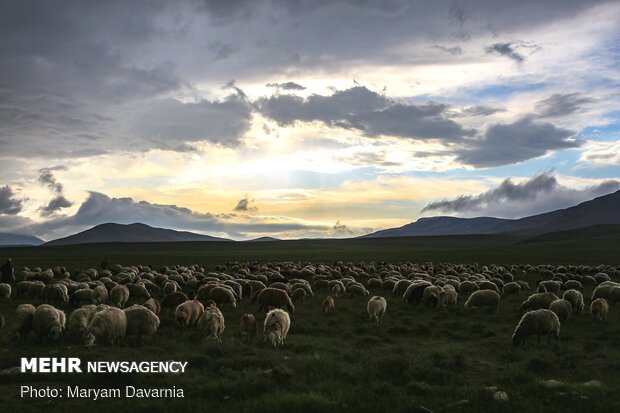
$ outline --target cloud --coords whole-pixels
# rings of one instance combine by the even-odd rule
[[[547,117],[561,117],[588,110],[583,106],[595,102],[595,99],[590,98],[578,93],[571,93],[569,94],[555,94],[545,99],[540,100],[536,104],[536,112],[538,116],[542,118]]]
[[[477,195],[461,195],[453,199],[432,202],[423,207],[422,212],[438,212],[447,213],[452,212],[458,215],[469,216],[479,215],[512,218],[517,218],[569,207],[596,197],[611,193],[620,189],[620,181],[614,180],[604,181],[598,184],[581,189],[568,188],[559,184],[555,176],[550,171],[535,176],[521,183],[515,184],[510,178],[506,179],[497,187]]]
[[[500,108],[492,107],[484,105],[477,105],[473,106],[466,107],[461,110],[461,113],[467,116],[490,116],[497,113],[506,112],[506,108]]]
[[[47,216],[51,215],[62,209],[74,205],[63,195],[63,185],[59,182],[56,179],[52,172],[54,170],[67,170],[66,166],[58,166],[50,168],[44,168],[39,171],[38,181],[45,186],[47,186],[51,192],[56,196],[47,204],[38,209],[42,215]]]
[[[239,48],[229,43],[219,41],[208,44],[208,48],[213,55],[212,61],[216,62],[219,61],[225,60],[229,58],[235,53],[239,50]]]
[[[17,198],[17,195],[10,186],[4,185],[6,186],[0,186],[0,215],[15,215],[20,213],[23,209],[23,199]]]
[[[577,148],[581,146],[583,142],[574,138],[574,132],[569,130],[557,127],[550,123],[535,122],[531,117],[526,117],[509,124],[495,124],[488,127],[483,137],[471,141],[456,151],[458,160],[466,164],[478,167],[492,167],[511,164],[542,156],[554,150]]]
[[[42,215],[47,216],[51,215],[64,208],[70,207],[74,204],[65,198],[62,194],[53,198],[48,204],[38,208]]]
[[[251,205],[254,201],[255,200],[250,200],[247,196],[240,200],[239,200],[233,210],[237,212],[248,212],[257,211],[258,208],[252,205]]]
[[[437,45],[433,45],[432,47],[439,50],[446,52],[453,56],[457,56],[461,55],[463,51],[461,47],[459,46],[448,47]]]
[[[267,87],[276,88],[284,90],[303,90],[307,89],[303,86],[297,83],[289,81],[290,82],[280,83],[270,83],[266,84]]]
[[[497,54],[508,57],[518,63],[522,63],[526,58],[521,54],[516,51],[513,43],[496,43],[489,46],[485,47],[485,52],[488,54]]]

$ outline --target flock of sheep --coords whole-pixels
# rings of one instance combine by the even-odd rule
[[[294,312],[295,306],[320,290],[325,296],[321,309],[325,314],[334,311],[336,299],[343,296],[365,298],[370,296],[369,290],[377,291],[412,304],[417,303],[432,307],[445,308],[457,305],[459,297],[466,297],[464,309],[486,308],[495,313],[502,297],[531,290],[526,274],[537,278],[534,292],[528,295],[519,308],[521,317],[512,337],[513,346],[522,345],[529,336],[549,336],[558,339],[561,325],[585,309],[584,287],[594,288],[590,301],[590,313],[597,320],[605,320],[610,304],[620,300],[620,283],[613,282],[610,278],[620,276],[620,267],[604,266],[496,266],[440,264],[336,263],[332,265],[287,262],[269,263],[232,263],[219,266],[211,273],[196,265],[163,267],[156,270],[146,266],[114,266],[108,270],[89,269],[71,274],[62,266],[44,270],[24,268],[15,284],[0,284],[0,300],[15,298],[31,300],[36,304],[19,304],[10,317],[10,334],[12,342],[22,342],[32,336],[44,343],[58,340],[62,337],[90,346],[100,343],[116,344],[126,336],[134,337],[139,344],[145,336],[156,336],[162,311],[174,313],[174,324],[179,330],[198,329],[208,338],[220,343],[226,320],[221,310],[226,306],[236,307],[242,299],[258,305],[258,312],[267,312],[263,324],[264,339],[275,348],[283,344],[291,325],[290,313]],[[379,324],[387,309],[387,299],[380,294],[369,298],[366,307],[370,321]],[[247,313],[240,319],[240,333],[244,341],[251,343],[258,333],[259,324],[255,315]],[[65,312],[56,306],[63,308],[74,307],[67,320]],[[6,323],[0,312],[0,329]]]

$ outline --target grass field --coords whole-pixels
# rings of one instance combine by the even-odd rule
[[[42,346],[32,341],[18,347],[9,346],[7,328],[0,335],[0,370],[19,365],[20,356],[74,356],[89,360],[188,360],[188,372],[181,375],[116,374],[0,374],[0,405],[14,411],[83,411],[182,412],[191,410],[213,412],[414,412],[419,404],[435,412],[587,412],[620,412],[620,313],[613,306],[606,322],[593,322],[587,313],[577,316],[562,326],[560,345],[543,343],[539,349],[532,340],[522,349],[512,349],[509,339],[519,318],[517,308],[526,295],[502,298],[497,315],[482,311],[464,312],[462,297],[458,307],[446,311],[402,303],[401,299],[383,291],[371,290],[371,294],[385,295],[388,301],[387,313],[380,327],[368,322],[364,299],[344,298],[336,299],[336,312],[327,316],[320,312],[320,304],[327,292],[315,291],[316,297],[296,306],[289,335],[283,348],[275,350],[260,343],[248,346],[238,338],[238,322],[243,312],[252,312],[262,321],[256,306],[241,302],[237,309],[222,308],[227,324],[222,343],[204,343],[201,334],[195,331],[185,336],[172,327],[172,314],[164,314],[157,339],[137,348],[128,342],[117,348],[102,345],[91,349],[69,343]],[[371,261],[418,261],[508,263],[620,264],[615,236],[581,245],[571,240],[551,243],[520,244],[517,237],[483,236],[467,237],[330,241],[297,241],[270,243],[209,243],[106,245],[70,247],[1,249],[0,259],[11,255],[17,267],[62,264],[74,269],[97,266],[103,257],[125,264],[199,264],[208,268],[232,260]],[[95,401],[76,399],[19,399],[19,385],[62,387],[78,384],[84,387],[177,387],[185,390],[184,399],[108,399]],[[509,402],[494,402],[489,385],[508,393]],[[9,316],[19,301],[2,301],[0,311]],[[547,389],[539,383],[552,378],[565,384],[557,389]],[[602,387],[582,385],[591,380],[600,380]],[[528,275],[531,285],[537,275]]]

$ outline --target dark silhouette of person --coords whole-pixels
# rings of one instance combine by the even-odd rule
[[[12,260],[8,259],[6,263],[1,267],[0,266],[1,278],[3,283],[11,283],[15,282],[14,267],[13,269]]]
[[[102,270],[106,270],[110,268],[109,267],[108,259],[106,256],[102,261],[100,266]]]

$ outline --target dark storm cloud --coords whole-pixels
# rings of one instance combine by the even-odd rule
[[[511,124],[494,124],[487,129],[483,136],[469,142],[456,151],[457,159],[463,163],[477,167],[491,167],[516,163],[542,156],[551,151],[556,150],[568,149],[580,147],[582,142],[574,138],[574,132],[569,130],[557,127],[550,123],[535,122],[531,117],[526,117]]]
[[[63,193],[63,186],[55,177],[52,171],[62,170],[63,171],[68,169],[63,165],[53,167],[41,169],[39,172],[38,182],[47,187],[55,195],[53,199],[43,206],[38,209],[42,215],[49,216],[59,211],[64,208],[70,207],[74,204],[67,199],[66,199]]]
[[[10,186],[4,185],[6,186],[0,186],[0,215],[14,215],[18,214],[22,211],[23,207],[23,200],[17,197],[17,195]]]
[[[299,121],[304,122],[319,121],[328,125],[361,131],[368,136],[386,135],[406,138],[458,140],[464,136],[471,136],[475,131],[465,129],[455,122],[447,118],[447,106],[433,102],[421,105],[398,103],[361,85],[352,88],[335,92],[328,96],[313,94],[306,98],[290,95],[276,95],[259,100],[257,105],[262,113],[285,127]]]
[[[496,43],[489,46],[485,47],[485,52],[488,54],[497,54],[508,57],[518,63],[522,63],[525,59],[523,55],[517,52],[514,47],[514,44],[510,43]]]
[[[60,195],[55,197],[47,204],[43,206],[38,209],[41,213],[41,214],[45,216],[49,216],[64,208],[70,207],[74,204],[63,196],[64,195]]]
[[[526,216],[569,207],[588,200],[617,191],[620,187],[620,182],[615,180],[605,181],[599,184],[581,189],[568,188],[559,184],[552,172],[546,172],[516,185],[510,178],[506,179],[497,187],[475,196],[467,195],[462,195],[450,200],[443,200],[430,203],[423,208],[422,212],[430,212],[453,213],[466,216],[479,215],[514,218]]]
[[[63,192],[63,187],[61,183],[57,181],[52,172],[52,170],[66,170],[66,167],[61,167],[59,168],[57,167],[53,169],[51,168],[45,168],[40,170],[39,173],[38,181],[42,184],[48,187],[53,193],[60,194]]]
[[[253,205],[251,204],[255,201],[249,199],[247,196],[240,200],[239,200],[233,210],[237,212],[252,212],[257,210],[257,208]]]
[[[572,93],[568,94],[555,94],[545,99],[541,100],[536,103],[536,112],[539,117],[560,117],[569,115],[587,110],[586,105],[587,105],[596,101],[579,93]]]
[[[303,86],[297,83],[289,81],[290,82],[280,83],[270,83],[266,84],[267,87],[278,88],[284,90],[303,90],[307,89]]]

